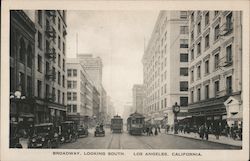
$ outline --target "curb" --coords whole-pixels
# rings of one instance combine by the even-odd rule
[[[208,142],[220,144],[224,145],[228,145],[234,147],[242,149],[242,146],[240,145],[233,145],[231,144],[218,142],[209,140],[204,140],[197,138],[185,136],[178,135],[172,134],[167,134],[170,135],[181,137],[188,138],[190,139],[203,141]]]

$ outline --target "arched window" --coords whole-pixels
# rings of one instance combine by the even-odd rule
[[[30,45],[29,44],[27,51],[27,66],[30,68],[32,68],[32,49]]]
[[[18,56],[21,63],[25,64],[25,54],[26,50],[25,47],[25,43],[22,37],[20,40],[19,54],[18,52],[19,55]]]

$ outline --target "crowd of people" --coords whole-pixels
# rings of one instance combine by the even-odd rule
[[[154,136],[158,135],[161,131],[162,128],[164,130],[166,134],[173,133],[175,129],[178,132],[176,133],[188,134],[193,133],[195,134],[202,139],[207,140],[209,140],[209,134],[215,135],[216,139],[219,139],[220,136],[223,136],[231,138],[234,140],[242,140],[242,124],[233,124],[230,126],[226,125],[222,127],[221,125],[217,126],[213,126],[210,124],[209,124],[203,123],[205,124],[198,125],[194,125],[192,126],[183,124],[185,125],[178,125],[177,123],[176,127],[168,125],[160,125],[162,126],[155,124],[147,124],[144,128],[143,132],[148,136]]]
[[[205,139],[208,140],[209,138],[209,134],[211,134],[215,135],[216,139],[219,139],[220,136],[223,136],[233,138],[231,139],[236,140],[237,139],[242,140],[242,126],[241,124],[237,125],[238,124],[233,124],[230,126],[226,125],[222,127],[221,125],[216,126],[212,126],[205,123],[198,126],[197,125],[190,127],[192,126],[182,125],[177,125],[176,128],[177,128],[176,130],[180,133],[190,133],[192,132],[198,135],[201,139]],[[172,131],[173,131],[173,127],[170,128],[168,124],[166,130],[168,133],[169,129]]]
[[[144,129],[143,130],[144,133],[148,136],[155,136],[159,134],[157,133],[161,133],[161,129],[159,125],[146,125]]]

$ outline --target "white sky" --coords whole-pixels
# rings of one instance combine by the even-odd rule
[[[144,50],[144,37],[147,42],[150,37],[157,18],[160,11],[67,11],[67,26],[68,24],[67,33],[68,31],[67,40],[67,57],[73,58],[76,57],[76,35],[78,32],[78,53],[91,53],[95,56],[101,56],[103,63],[103,85],[114,104],[116,112],[117,113],[122,115],[123,107],[127,102],[132,102],[132,88],[134,84],[142,84],[143,80],[143,68],[141,62]]]

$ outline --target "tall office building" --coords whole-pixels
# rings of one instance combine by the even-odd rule
[[[230,125],[236,121],[242,121],[242,95],[241,97],[242,88],[242,13],[238,11],[193,11],[189,13],[190,35],[190,48],[189,52],[190,56],[189,71],[190,75],[189,86],[189,112],[192,117],[192,124],[202,124],[206,123],[212,127]]]
[[[20,10],[11,10],[10,13],[10,79],[10,117],[11,121],[19,122],[23,122],[23,125],[33,122],[36,111],[33,106],[34,105],[34,101],[33,97],[34,93],[35,65],[34,60],[35,62],[35,38],[36,30],[34,22],[30,19],[24,11]],[[27,126],[23,128],[28,128]]]
[[[68,57],[66,65],[67,63],[67,118],[68,120],[72,120],[82,125],[84,124],[86,125],[90,125],[93,120],[96,119],[97,114],[96,113],[96,109],[99,109],[99,94],[95,88],[94,84],[90,77],[85,70],[84,66],[82,65],[78,59],[74,58],[69,58]]]
[[[145,96],[145,90],[143,85],[135,84],[137,85],[134,85],[132,90],[133,92],[132,91],[133,95],[133,107],[134,111],[135,111],[141,114],[143,113],[143,100]]]
[[[102,70],[103,66],[102,61],[100,57],[93,57],[93,55],[91,54],[77,54],[77,59],[79,59],[80,63],[84,65],[86,71],[90,77],[94,84],[100,94],[100,100],[99,119],[100,121],[104,121],[106,120],[107,108],[107,95],[105,89],[103,88],[102,81]]]
[[[67,29],[66,20],[66,11],[62,10],[36,10],[33,15],[37,30],[36,35],[35,44],[36,46],[35,51],[35,80],[34,84],[35,94],[34,92],[35,100],[35,107],[37,111],[36,116],[36,122],[40,123],[45,122],[52,122],[57,124],[65,120],[66,114],[66,89],[65,85],[66,79],[66,68],[65,64],[66,54],[66,34],[67,36],[66,27]],[[28,15],[31,11],[27,11]]]
[[[176,103],[181,106],[181,111],[178,115],[179,119],[187,114],[188,96],[188,30],[188,15],[187,11],[161,11],[159,15],[152,34],[150,40],[148,44],[142,60],[143,66],[143,82],[145,86],[146,90],[146,98],[144,103],[145,105],[144,110],[147,120],[151,120],[154,124],[155,123],[159,122],[165,118],[167,118],[169,126],[174,124],[174,114],[172,110],[172,106]]]

